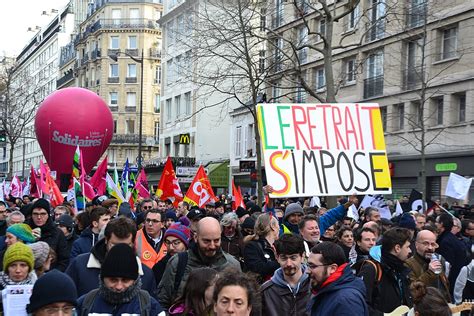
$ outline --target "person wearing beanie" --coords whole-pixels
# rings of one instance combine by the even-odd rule
[[[164,243],[164,233],[165,233],[163,213],[155,209],[151,209],[146,212],[145,218],[144,227],[137,232],[136,243],[135,243],[137,254],[143,264],[152,269],[154,265],[166,255],[166,246]]]
[[[77,292],[73,281],[68,275],[57,270],[52,270],[39,278],[35,283],[33,287],[32,294],[26,307],[27,314],[35,316],[52,315],[54,310],[62,310],[64,315],[73,315],[75,308],[77,305]]]
[[[71,216],[67,214],[60,215],[56,222],[57,226],[62,232],[64,235],[66,239],[67,245],[67,253],[71,253],[72,246],[74,242],[78,237],[76,233],[75,234],[74,224],[75,226],[74,220]]]
[[[117,244],[108,252],[101,267],[99,288],[88,293],[80,297],[78,301],[78,315],[85,315],[96,314],[103,315],[166,315],[160,305],[147,291],[141,290],[141,279],[139,276],[139,263],[133,249],[129,246],[125,244]],[[149,304],[144,304],[141,302],[149,302]]]
[[[235,212],[238,217],[240,224],[242,224],[245,220],[247,218],[250,216],[250,213],[242,207],[240,206],[238,206]]]
[[[285,234],[293,234],[291,233],[299,234],[299,230],[298,225],[304,215],[304,212],[302,206],[298,203],[290,203],[286,208],[283,219],[283,224],[281,225],[281,229],[284,235]]]
[[[26,224],[20,223],[8,227],[6,233],[6,240],[5,240],[7,247],[8,247],[15,243],[19,241],[27,244],[30,243],[34,243],[36,240],[32,233],[32,230],[30,226]]]
[[[242,235],[245,236],[253,235],[255,232],[254,233],[255,223],[255,219],[251,217],[247,217],[244,221],[241,226],[242,231]]]
[[[167,248],[167,253],[165,257],[164,257],[153,266],[153,271],[157,285],[161,280],[162,276],[169,260],[173,255],[186,251],[188,249],[191,232],[188,227],[179,223],[177,223],[170,226],[166,231],[164,237],[164,242]]]
[[[67,268],[69,261],[69,255],[67,242],[63,233],[55,224],[50,215],[50,205],[48,201],[42,198],[40,198],[33,203],[31,217],[27,223],[34,231],[40,231],[38,241],[44,241],[54,250],[57,255],[57,260],[53,263],[52,268],[63,271]]]
[[[172,210],[168,210],[165,215],[165,220],[164,225],[165,229],[167,229],[176,222],[178,221],[176,213],[174,209],[170,209]]]
[[[51,253],[51,249],[47,243],[40,241],[27,245],[32,249],[34,257],[34,267],[37,277],[41,277],[45,272],[50,270],[51,265],[53,256]]]

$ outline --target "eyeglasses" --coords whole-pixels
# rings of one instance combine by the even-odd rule
[[[63,314],[69,315],[73,315],[76,309],[72,306],[66,306],[62,307],[49,307],[42,309],[49,315],[54,315],[58,314],[61,310]]]
[[[39,217],[44,217],[48,216],[48,213],[32,213],[32,216]]]
[[[152,223],[155,224],[162,222],[161,220],[151,219],[147,219],[144,221],[148,224]]]
[[[151,206],[143,206],[142,209],[147,210],[154,208]]]
[[[165,244],[169,246],[170,245],[174,246],[174,247],[178,246],[182,243],[181,240],[177,239],[172,241],[166,240],[165,239]]]
[[[425,247],[427,247],[431,246],[433,248],[437,248],[440,246],[436,243],[431,243],[427,241],[422,242],[416,241],[417,243],[421,244]]]
[[[307,265],[310,270],[313,270],[319,267],[328,266],[332,264],[325,264],[317,265],[309,263],[308,265]]]

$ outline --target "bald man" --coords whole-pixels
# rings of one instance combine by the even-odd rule
[[[444,264],[445,260],[438,253],[439,260],[431,260],[431,257],[438,247],[436,240],[436,235],[432,232],[428,230],[421,230],[417,235],[415,243],[416,250],[413,256],[404,263],[411,269],[409,275],[410,282],[419,281],[424,283],[428,286],[434,287],[440,290],[447,300],[450,301],[450,297],[448,283],[444,270],[445,265]],[[441,271],[440,273],[435,273]]]
[[[224,252],[221,248],[221,227],[219,223],[215,218],[209,217],[205,217],[198,222],[196,233],[194,237],[195,243],[191,245],[188,250],[172,257],[169,261],[158,288],[158,299],[161,305],[165,309],[169,309],[174,300],[182,294],[188,275],[191,271],[198,268],[208,267],[220,271],[228,267],[232,267],[240,271],[240,263],[231,255]]]

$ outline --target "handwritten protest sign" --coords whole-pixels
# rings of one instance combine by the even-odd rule
[[[273,197],[286,197],[336,195],[346,195],[354,193],[365,194],[391,194],[391,182],[385,146],[380,110],[378,104],[259,104],[257,109],[259,128],[264,156],[267,182],[274,187]]]

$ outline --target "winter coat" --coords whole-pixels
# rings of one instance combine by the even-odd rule
[[[372,257],[370,258],[376,264],[366,263],[362,264],[358,276],[362,278],[367,291],[366,298],[370,311],[370,315],[383,315],[383,313],[390,313],[396,308],[401,305],[406,305],[412,307],[412,301],[409,289],[409,281],[408,277],[409,269],[405,267],[401,261],[392,255],[382,252],[381,263]],[[381,269],[382,275],[378,282],[377,269]]]
[[[41,228],[41,238],[37,241],[42,241],[47,243],[55,252],[57,256],[56,263],[52,264],[51,269],[57,269],[63,272],[65,271],[69,263],[69,259],[70,255],[68,251],[68,247],[66,239],[63,232],[58,228],[56,226],[50,217],[45,224]],[[28,223],[32,229],[38,228],[31,219]]]
[[[67,269],[66,272],[73,280],[77,288],[78,296],[82,296],[90,291],[99,287],[99,276],[102,262],[104,261],[106,253],[105,239],[102,239],[92,248],[91,253],[82,254],[73,259]],[[140,263],[139,266],[139,273],[142,279],[142,289],[148,291],[152,297],[155,297],[156,282],[152,270]],[[137,260],[139,262],[138,257]]]
[[[223,234],[222,233],[221,240],[221,247],[223,251],[232,255],[238,260],[241,261],[241,260],[243,256],[243,240],[242,242],[243,236],[238,232],[236,232],[234,236],[235,237],[230,238],[230,239]]]
[[[168,309],[176,298],[181,296],[184,289],[185,284],[190,272],[195,269],[205,267],[212,268],[218,271],[221,271],[228,267],[232,267],[240,271],[240,264],[234,257],[224,252],[220,249],[213,258],[202,258],[197,248],[197,245],[192,244],[187,251],[188,258],[184,273],[176,294],[174,288],[175,279],[177,271],[178,261],[179,255],[174,255],[168,262],[168,263],[157,290],[158,294],[158,301],[163,308]]]
[[[137,316],[142,315],[140,308],[140,303],[138,295],[129,302],[119,305],[113,305],[107,302],[98,294],[95,299],[89,311],[89,315],[112,315],[116,316],[120,315]],[[150,304],[151,306],[149,316],[165,316],[165,313],[157,301],[152,297],[150,297]],[[85,298],[85,294],[78,299],[78,305],[77,310],[79,311],[78,315],[81,315],[82,306]]]
[[[246,270],[253,272],[258,274],[260,278],[260,284],[271,278],[273,274],[280,266],[276,259],[276,257],[274,249],[268,242],[265,238],[260,238],[257,240],[252,240],[245,245],[244,252],[244,259]]]
[[[441,254],[450,264],[451,266],[448,278],[449,282],[450,290],[451,295],[454,290],[454,286],[458,275],[462,267],[468,264],[470,262],[466,256],[466,250],[465,245],[463,242],[456,238],[456,236],[449,231],[445,231],[438,236],[437,243],[439,244],[439,248],[437,249],[437,253]]]
[[[324,316],[328,315],[349,316],[365,316],[369,315],[369,310],[365,300],[366,289],[363,281],[353,275],[350,266],[346,265],[340,277],[321,288],[314,296],[311,301],[311,316]]]
[[[308,302],[311,297],[311,291],[309,275],[306,272],[306,267],[302,266],[303,274],[297,286],[293,288],[284,280],[283,271],[281,268],[277,269],[271,279],[263,284],[260,289],[262,300],[262,315],[309,316],[309,312],[307,308]]]
[[[164,257],[153,266],[152,270],[154,274],[157,285],[158,284],[160,283],[162,277],[167,265],[169,260],[172,256],[168,253]]]
[[[90,252],[92,247],[98,242],[98,234],[94,234],[91,229],[92,228],[88,227],[81,233],[80,237],[73,242],[70,254],[70,258],[71,260],[81,254],[88,253]]]

